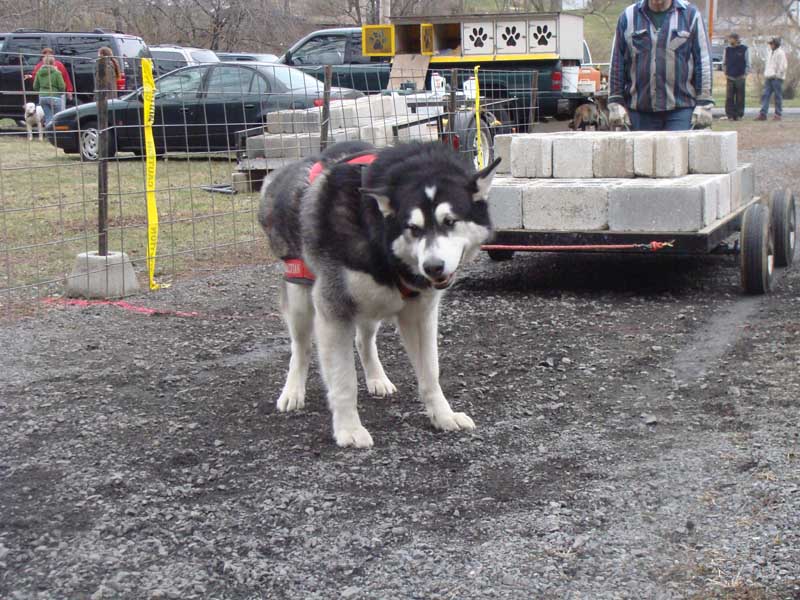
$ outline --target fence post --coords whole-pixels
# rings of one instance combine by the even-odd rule
[[[97,154],[98,166],[98,254],[105,257],[108,253],[108,166],[107,162],[108,152],[108,98],[111,85],[116,83],[111,81],[110,74],[113,70],[110,64],[110,57],[103,56],[98,59],[96,65],[96,95],[98,115],[98,150]]]
[[[326,150],[328,143],[328,137],[330,125],[330,96],[332,84],[332,65],[325,65],[324,70],[324,80],[323,101],[320,134],[320,151]]]

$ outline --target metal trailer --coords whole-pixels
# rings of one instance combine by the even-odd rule
[[[510,260],[516,252],[588,252],[657,253],[674,255],[739,254],[741,286],[746,294],[763,294],[769,292],[775,267],[788,267],[793,262],[797,233],[796,200],[790,189],[773,191],[769,199],[756,196],[727,216],[696,232],[644,232],[517,230],[498,230],[491,244],[482,246],[492,260]]]

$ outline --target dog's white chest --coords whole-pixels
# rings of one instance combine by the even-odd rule
[[[345,278],[349,294],[357,304],[360,315],[377,320],[384,319],[397,314],[404,307],[404,301],[398,289],[377,284],[371,276],[361,272],[345,270]]]

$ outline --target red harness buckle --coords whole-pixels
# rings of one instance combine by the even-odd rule
[[[286,281],[299,284],[309,285],[313,284],[315,277],[313,273],[302,259],[298,258],[288,258],[283,260],[285,266],[284,277]]]

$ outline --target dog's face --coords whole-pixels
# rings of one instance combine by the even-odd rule
[[[416,278],[425,278],[435,289],[445,289],[451,285],[460,266],[474,258],[481,246],[491,236],[491,227],[486,200],[495,170],[499,162],[499,158],[487,168],[471,176],[457,170],[427,176],[423,173],[412,173],[399,184],[379,190],[368,190],[367,193],[375,198],[385,219],[389,252]]]
[[[36,114],[36,104],[32,102],[29,102],[24,105],[25,109],[25,116],[26,118],[32,116]]]

